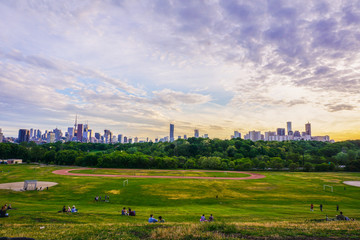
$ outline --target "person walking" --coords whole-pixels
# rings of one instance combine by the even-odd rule
[[[321,213],[323,210],[323,206],[324,205],[320,204],[320,209]]]
[[[337,203],[336,208],[337,213],[339,210],[339,205]]]
[[[311,202],[310,211],[313,211],[313,207],[314,207],[312,203]]]

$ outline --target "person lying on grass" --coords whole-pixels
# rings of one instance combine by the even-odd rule
[[[149,223],[154,223],[158,222],[158,220],[154,218],[153,219],[153,214],[151,214],[149,219],[148,220]]]

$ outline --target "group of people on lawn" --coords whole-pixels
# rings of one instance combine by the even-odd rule
[[[94,200],[97,202],[102,200],[101,196],[96,196]],[[105,197],[103,201],[108,202],[110,201],[110,197],[106,195],[105,196]]]
[[[338,216],[337,214],[335,218],[328,218],[326,214],[326,220],[330,221],[337,220],[344,220],[348,221],[351,220],[351,219],[343,215],[343,212],[340,211],[340,213]],[[314,205],[312,202],[310,205],[310,211],[314,211]],[[321,203],[319,206],[320,211],[322,212],[323,210],[323,206]],[[336,211],[339,212],[339,206],[337,203],[336,207]]]
[[[64,205],[62,209],[62,212],[69,212],[74,213],[78,212],[78,211],[75,206],[74,204],[72,208],[71,209],[69,205],[67,209],[65,205]]]
[[[121,215],[122,214],[123,215],[132,216],[136,216],[136,212],[132,210],[130,209],[132,208],[128,208],[128,212],[125,207],[122,209]]]

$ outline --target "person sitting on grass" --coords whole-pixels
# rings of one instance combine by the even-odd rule
[[[161,217],[163,216],[159,216],[158,219],[160,220],[157,220],[161,223],[165,222],[165,220]]]
[[[67,211],[67,212],[71,212],[71,209],[69,205]]]
[[[128,212],[129,216],[135,216],[136,215],[135,211],[132,211],[130,207],[129,210],[129,214]]]
[[[158,220],[154,218],[153,219],[153,214],[151,214],[149,219],[148,220],[149,223],[154,223],[158,222]]]
[[[75,205],[74,204],[71,210],[72,213],[78,212],[76,208],[75,209]]]
[[[200,219],[200,222],[207,222],[206,218],[205,218],[204,214],[203,214]]]
[[[7,212],[6,214],[7,206],[5,205],[3,206],[2,207],[0,211],[0,217],[8,217],[9,216]]]
[[[126,208],[124,207],[122,210],[121,214],[124,215],[128,215]]]
[[[210,222],[212,222],[214,219],[211,213],[210,216],[208,220]]]

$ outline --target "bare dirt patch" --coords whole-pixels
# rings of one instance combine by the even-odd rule
[[[14,182],[10,183],[6,183],[0,184],[0,189],[6,189],[15,191],[19,191],[23,190],[24,184],[24,182]],[[42,190],[48,187],[51,187],[56,185],[59,183],[53,182],[37,181],[37,188],[39,189],[41,188]]]
[[[342,183],[353,186],[360,187],[360,181],[345,181]]]

